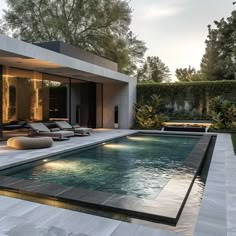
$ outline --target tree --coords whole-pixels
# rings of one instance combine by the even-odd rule
[[[117,62],[119,67],[119,71],[124,71],[131,74],[136,68],[136,62],[142,59],[146,49],[144,42],[138,39],[130,30],[129,26],[131,22],[131,9],[128,4],[128,0],[19,0],[7,0],[8,8],[3,17],[6,28],[10,28],[14,37],[33,43],[37,42],[54,41],[62,41],[111,60]]]
[[[208,36],[206,42],[206,48],[205,53],[202,59],[201,65],[201,69],[204,76],[207,80],[231,80],[236,79],[236,19],[236,11],[231,12],[231,16],[226,19],[222,18],[219,22],[217,21],[214,22],[216,28],[212,28],[209,24],[208,29]]]
[[[187,68],[182,68],[176,69],[175,74],[177,79],[181,82],[186,82],[197,81],[201,81],[203,80],[203,76],[202,76],[200,71],[196,71],[196,69],[190,66]]]
[[[138,82],[168,82],[170,78],[170,71],[168,67],[163,63],[159,57],[147,57],[146,61],[144,63],[138,71],[137,76]]]

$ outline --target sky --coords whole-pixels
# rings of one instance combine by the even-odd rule
[[[208,32],[207,25],[213,25],[215,20],[219,20],[224,17],[229,17],[234,8],[236,11],[236,6],[232,4],[233,0],[144,0],[131,0],[130,4],[133,10],[133,20],[131,25],[131,29],[138,37],[140,39],[145,41],[148,48],[146,56],[157,56],[170,68],[173,78],[176,68],[185,68],[190,65],[196,69],[200,69],[200,65],[201,59],[205,51],[205,42]]]
[[[148,49],[145,56],[157,56],[169,67],[173,80],[174,78],[176,68],[187,68],[189,65],[197,69],[200,69],[200,62],[205,50],[205,41],[207,37],[207,25],[213,25],[215,20],[219,20],[224,17],[227,18],[234,9],[236,10],[236,6],[232,4],[233,0],[144,0],[130,0],[130,5],[133,11],[131,29],[138,37],[145,42]],[[0,0],[0,17],[2,14],[2,9],[6,9],[6,5],[5,0]]]

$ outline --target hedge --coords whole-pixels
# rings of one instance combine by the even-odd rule
[[[173,119],[208,119],[208,107],[210,99],[216,96],[221,96],[225,99],[232,101],[236,103],[236,80],[226,81],[206,81],[179,83],[171,83],[161,84],[157,83],[143,84],[137,84],[137,103],[144,102],[150,99],[151,95],[156,94],[160,96],[164,104],[162,108],[163,112]]]

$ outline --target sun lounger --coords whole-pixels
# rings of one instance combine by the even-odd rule
[[[83,127],[77,126],[79,125],[73,126],[68,123],[69,122],[63,121],[57,121],[55,122],[58,127],[63,130],[72,130],[75,134],[84,135],[90,135],[90,134],[92,130],[91,128]]]
[[[74,132],[73,131],[69,131],[57,129],[51,129],[51,130],[46,127],[43,123],[28,123],[29,127],[31,128],[33,132],[31,133],[34,135],[42,136],[53,137],[51,138],[61,140],[68,139],[70,137],[74,136]]]

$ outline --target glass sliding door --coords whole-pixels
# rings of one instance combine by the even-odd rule
[[[73,79],[71,79],[71,123],[74,124],[79,124],[80,126],[84,126],[94,128],[100,128],[103,126],[102,121],[102,113],[103,107],[102,96],[103,98],[102,84],[95,83],[84,81]]]
[[[81,126],[85,126],[94,128],[103,126],[102,122],[103,120],[103,85],[101,84],[74,79],[53,75],[3,66],[2,77],[2,123],[5,124],[17,121],[39,121],[62,120],[66,120],[73,124],[78,124]],[[0,125],[1,123],[1,116],[0,118]]]
[[[44,121],[53,120],[68,120],[69,122],[70,114],[70,95],[69,78],[55,76],[53,75],[43,74],[43,88],[42,92],[43,100],[43,119]]]
[[[81,84],[85,82],[75,79],[71,79],[71,90],[70,88],[71,94],[71,124],[80,124],[81,118]]]

